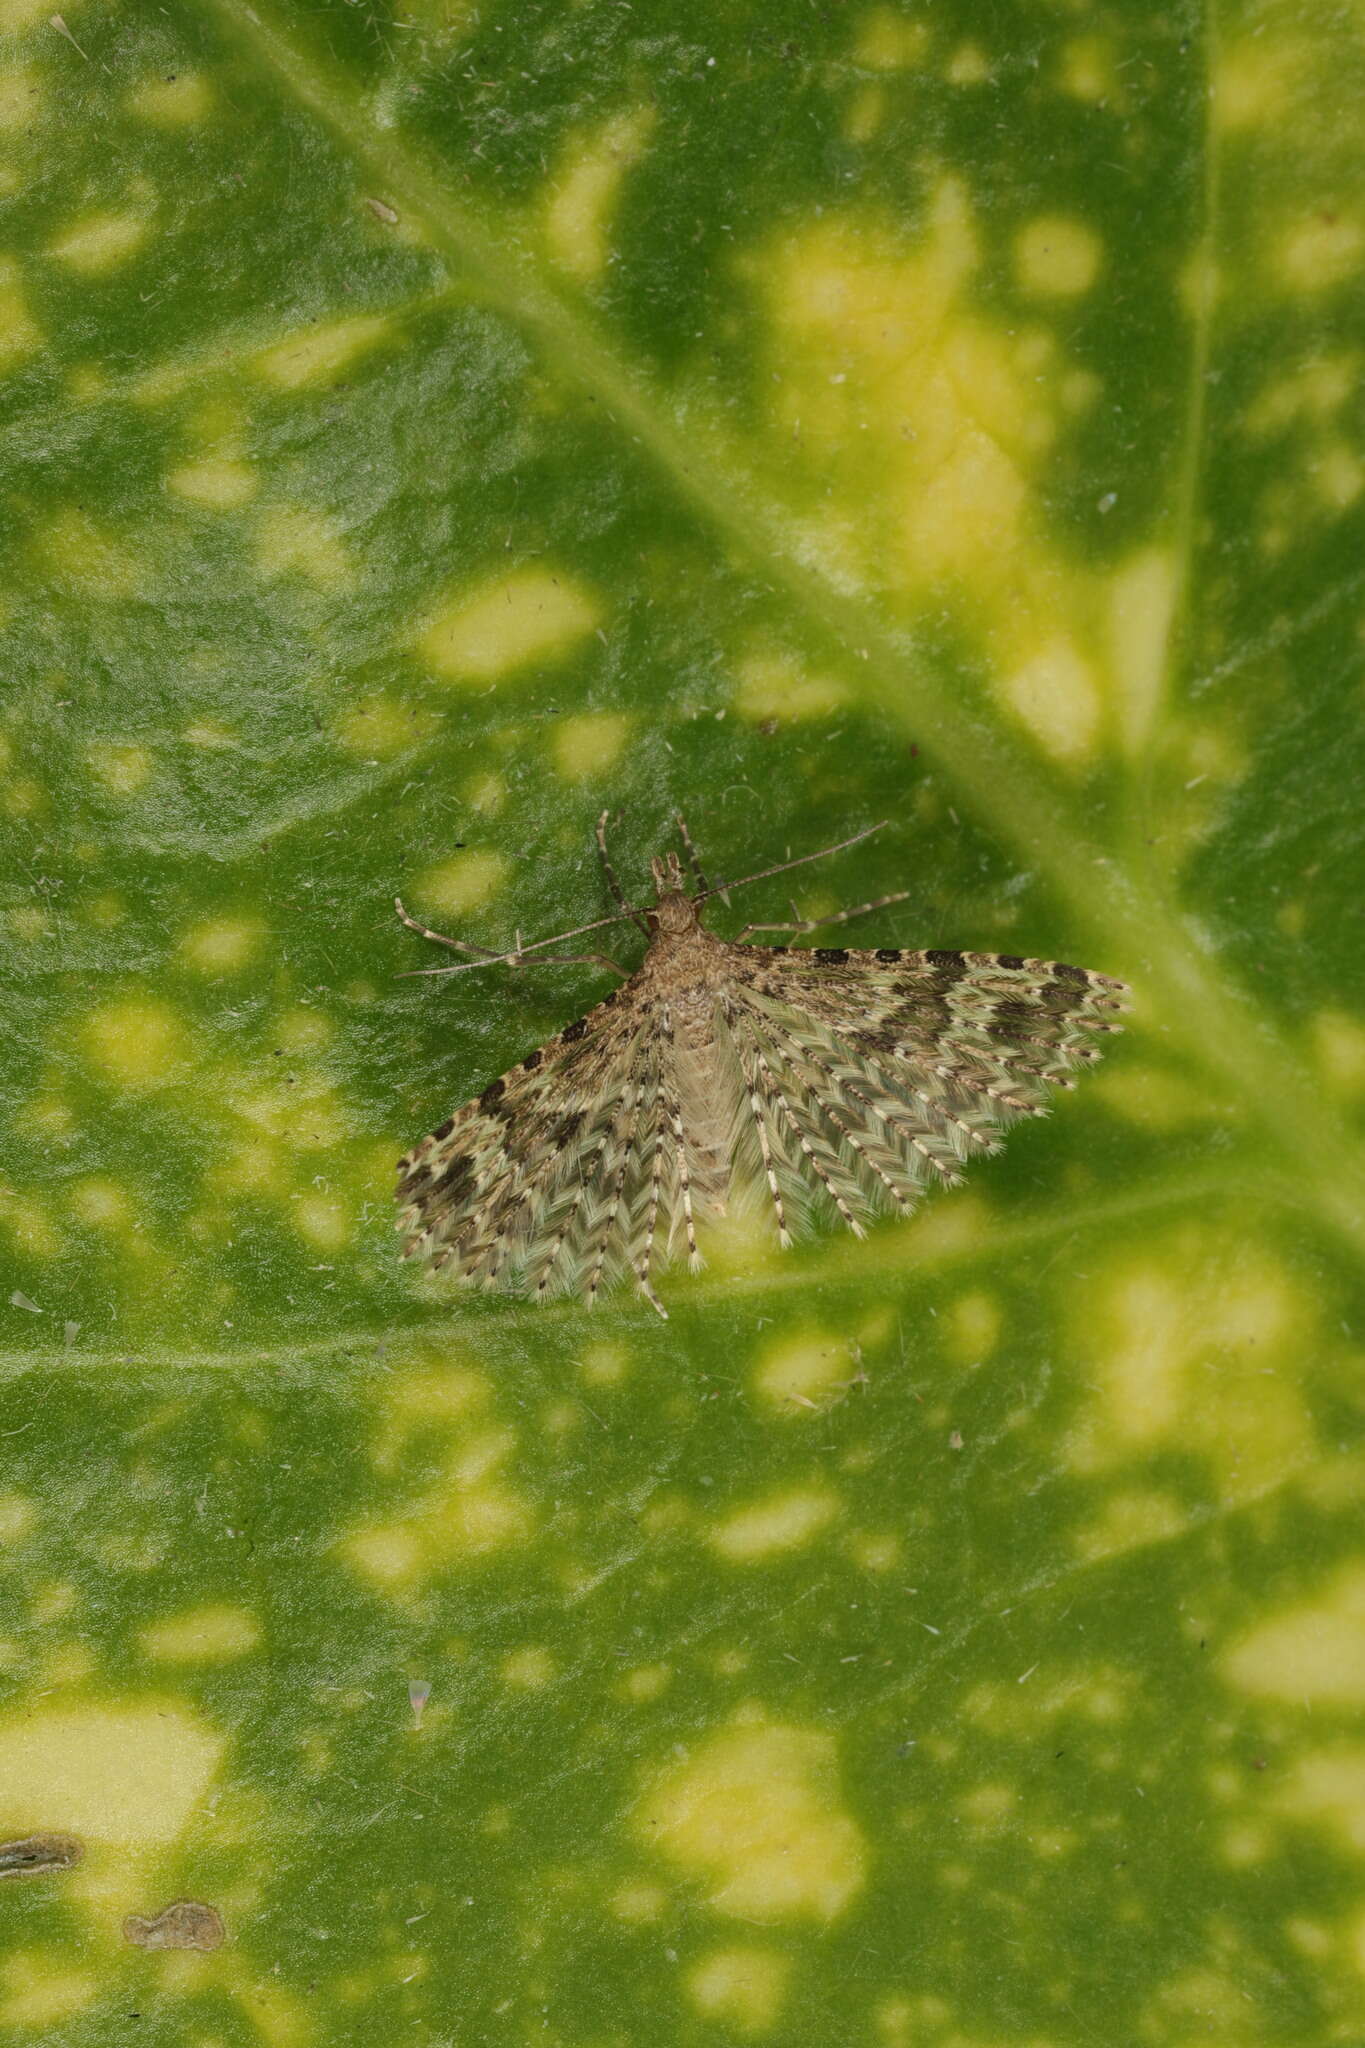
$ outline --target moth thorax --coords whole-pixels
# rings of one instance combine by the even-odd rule
[[[696,928],[698,921],[693,901],[680,889],[666,887],[661,890],[650,919],[654,929],[658,932],[670,935],[679,935]],[[655,862],[656,869],[661,865]]]

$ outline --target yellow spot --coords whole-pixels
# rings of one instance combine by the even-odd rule
[[[1087,1380],[1098,1390],[1094,1408],[1071,1435],[1070,1452],[1081,1470],[1100,1470],[1163,1446],[1204,1457],[1221,1476],[1225,1494],[1234,1498],[1262,1490],[1308,1457],[1313,1439],[1297,1382],[1295,1363],[1310,1343],[1315,1322],[1312,1306],[1262,1247],[1246,1241],[1232,1248],[1204,1237],[1197,1225],[1170,1243],[1164,1262],[1122,1256],[1099,1286],[1078,1340],[1084,1347]]]
[[[1365,1856],[1365,1749],[1345,1743],[1335,1747],[1308,1751],[1294,1760],[1273,1801],[1278,1810],[1296,1820],[1311,1820],[1326,1828],[1349,1853]]]
[[[500,1471],[516,1444],[514,1435],[489,1421],[492,1388],[486,1380],[439,1355],[437,1370],[415,1370],[389,1393],[374,1450],[375,1467],[382,1473],[407,1470],[407,1446],[418,1433],[431,1437],[440,1474],[434,1486],[387,1521],[374,1522],[344,1538],[339,1547],[348,1562],[383,1590],[404,1592],[420,1588],[434,1575],[453,1566],[469,1564],[528,1537],[532,1524],[531,1507]]]
[[[903,1561],[903,1549],[899,1538],[895,1535],[858,1532],[849,1539],[847,1547],[850,1556],[861,1569],[880,1572],[894,1569]]]
[[[258,486],[256,473],[249,464],[224,456],[207,456],[170,472],[166,484],[173,493],[188,501],[210,510],[232,509],[247,502],[254,496]]]
[[[1002,1313],[997,1300],[983,1293],[975,1292],[960,1296],[953,1302],[943,1318],[944,1346],[958,1362],[965,1365],[979,1364],[991,1355],[998,1343],[1002,1321]]]
[[[784,1492],[730,1515],[711,1532],[709,1543],[721,1556],[734,1563],[751,1563],[786,1554],[811,1542],[838,1514],[840,1506],[837,1496],[827,1490],[815,1487]]]
[[[990,78],[990,66],[984,53],[976,44],[964,43],[953,52],[944,75],[950,84],[965,86],[983,83]]]
[[[414,896],[429,914],[457,918],[486,905],[502,886],[506,876],[508,864],[503,856],[494,851],[472,849],[456,854],[446,861],[423,871],[414,882]]]
[[[668,1897],[661,1887],[643,1882],[634,1882],[622,1886],[612,1895],[609,1905],[614,1916],[629,1924],[645,1924],[660,1919],[668,1908]]]
[[[334,1035],[334,1027],[328,1018],[314,1009],[296,1008],[283,1013],[274,1024],[271,1035],[273,1042],[285,1050],[296,1053],[314,1051],[331,1042]]]
[[[1319,1071],[1331,1093],[1350,1099],[1365,1091],[1365,1026],[1347,1012],[1339,1010],[1327,1010],[1318,1013],[1311,1025],[1312,1048]]]
[[[999,681],[1000,694],[1045,752],[1065,766],[1081,766],[1093,752],[1100,728],[1102,704],[1093,669],[1068,638],[1057,636]]]
[[[1068,42],[1062,52],[1059,82],[1062,90],[1083,103],[1098,104],[1114,92],[1113,52],[1110,43],[1097,36],[1082,36]]]
[[[551,1682],[555,1675],[556,1667],[551,1653],[543,1647],[529,1646],[506,1656],[501,1667],[504,1683],[517,1689],[537,1690]]]
[[[1231,40],[1221,53],[1213,77],[1213,104],[1216,123],[1225,133],[1254,128],[1279,119],[1288,109],[1295,62],[1292,52],[1259,36]]]
[[[964,1817],[972,1827],[989,1831],[995,1830],[1013,1814],[1019,1803],[1019,1793],[1013,1786],[996,1782],[987,1782],[977,1787],[963,1797],[959,1803]]]
[[[637,1705],[646,1704],[659,1696],[671,1682],[672,1674],[666,1665],[655,1665],[638,1667],[624,1676],[617,1687],[618,1694],[631,1703]]]
[[[137,744],[93,743],[87,750],[87,760],[96,779],[109,794],[119,797],[133,796],[144,787],[152,773],[153,757],[147,749]]]
[[[266,928],[263,920],[253,917],[225,917],[204,922],[185,933],[179,943],[179,949],[191,966],[204,975],[214,977],[237,971],[247,964],[265,936]]]
[[[150,223],[145,213],[102,211],[84,215],[49,245],[47,253],[81,275],[98,276],[117,268],[135,253],[147,235]]]
[[[551,185],[546,204],[545,227],[547,249],[552,260],[582,284],[599,277],[609,258],[608,225],[624,171],[640,159],[654,124],[653,111],[642,109],[613,116],[593,135],[572,137],[565,150],[562,165]]]
[[[0,1497],[0,1545],[14,1545],[23,1540],[33,1526],[36,1519],[36,1510],[31,1500],[21,1494],[9,1493]]]
[[[1058,216],[1044,216],[1027,223],[1017,234],[1013,250],[1015,277],[1021,289],[1032,295],[1044,297],[1072,297],[1088,291],[1099,272],[1102,250],[1101,242],[1093,230],[1078,221]]]
[[[1365,1564],[1350,1563],[1337,1570],[1318,1599],[1291,1605],[1243,1636],[1221,1659],[1224,1675],[1231,1684],[1256,1696],[1282,1700],[1298,1707],[1359,1708],[1365,1705]]]
[[[37,73],[29,66],[8,66],[0,70],[0,133],[13,132],[27,127],[43,110],[40,84]]]
[[[434,712],[397,697],[378,696],[349,707],[336,718],[334,731],[338,744],[346,751],[366,760],[386,761],[427,742],[440,727],[440,718]]]
[[[579,784],[609,772],[617,762],[629,736],[632,721],[625,714],[602,712],[561,719],[553,730],[552,744],[556,769],[565,780]]]
[[[831,675],[806,673],[792,656],[758,653],[743,658],[737,665],[737,685],[732,703],[738,715],[755,724],[773,721],[794,723],[828,717],[847,703],[849,695],[846,685]]]
[[[804,1333],[779,1339],[762,1352],[753,1373],[753,1392],[768,1405],[787,1415],[806,1414],[846,1388],[856,1370],[847,1339],[812,1329]]]
[[[598,624],[599,608],[593,599],[566,575],[528,566],[462,593],[442,609],[421,634],[417,652],[436,674],[466,682],[492,682],[532,663],[561,659]]]
[[[1282,283],[1293,291],[1308,294],[1326,290],[1356,275],[1365,241],[1359,222],[1334,207],[1321,207],[1304,219],[1298,221],[1281,236],[1274,251],[1274,264]]]
[[[1079,1531],[1075,1540],[1078,1555],[1088,1560],[1096,1560],[1174,1538],[1187,1528],[1189,1517],[1177,1499],[1154,1489],[1121,1491],[1108,1497],[1099,1514]]]
[[[181,72],[172,77],[153,77],[126,95],[124,104],[131,114],[156,126],[175,129],[190,126],[204,119],[213,98],[203,75],[192,72]]]
[[[98,1973],[74,1967],[67,1958],[56,1951],[18,1949],[6,1957],[0,1975],[0,2027],[17,2030],[21,2036],[54,2027],[71,2018],[98,1996],[102,1988]]]
[[[706,1887],[707,1901],[715,1910],[761,1923],[806,1917],[828,1922],[845,1909],[864,1883],[865,1853],[862,1835],[839,1801],[836,1743],[828,1733],[769,1720],[763,1713],[751,1710],[659,1770],[634,1815],[637,1836]]]
[[[504,779],[496,773],[486,772],[474,776],[463,786],[462,797],[469,807],[483,815],[493,815],[501,808],[506,799],[507,789]]]
[[[33,1625],[41,1627],[66,1618],[77,1605],[76,1588],[68,1582],[54,1581],[46,1584],[37,1590],[31,1603],[30,1620]]]
[[[253,1616],[245,1610],[227,1605],[210,1605],[155,1622],[141,1631],[138,1639],[144,1655],[152,1660],[188,1664],[221,1664],[246,1654],[256,1648],[261,1640],[259,1627]]]
[[[124,547],[101,530],[78,508],[66,508],[56,513],[38,535],[38,547],[54,583],[85,597],[112,600],[130,595],[137,586],[136,558]]]
[[[123,1087],[150,1088],[180,1078],[189,1055],[181,1022],[169,1007],[150,998],[130,997],[101,1006],[84,1021],[83,1038],[90,1057],[108,1079]]]
[[[334,590],[354,580],[352,564],[336,523],[324,514],[302,507],[276,506],[262,513],[256,532],[256,570],[267,582],[286,575],[299,576],[325,590]]]
[[[76,1184],[71,1193],[71,1207],[74,1218],[90,1227],[118,1231],[126,1230],[133,1217],[133,1206],[126,1192],[114,1182],[99,1178],[88,1178]]]
[[[319,1192],[304,1196],[292,1207],[292,1218],[299,1233],[318,1249],[327,1252],[335,1252],[349,1242],[353,1234],[353,1221],[347,1205],[337,1196]]]
[[[213,751],[229,749],[238,746],[238,735],[234,730],[220,721],[212,719],[203,719],[194,722],[185,728],[181,736],[185,743]]]
[[[695,2008],[706,2021],[747,2034],[760,2034],[772,2029],[781,2014],[790,1968],[789,1959],[776,1952],[749,1945],[718,1949],[698,1962],[688,1974],[685,1986]]]
[[[928,46],[928,31],[922,23],[908,21],[890,7],[883,6],[867,11],[859,24],[853,55],[854,62],[868,69],[889,72],[912,67],[921,62]]]
[[[1365,486],[1365,470],[1358,455],[1344,443],[1336,442],[1324,449],[1311,465],[1319,496],[1332,510],[1345,510],[1355,503]]]
[[[883,123],[887,110],[887,93],[882,85],[864,85],[853,96],[844,114],[842,125],[845,140],[856,145],[865,144],[873,139]]]
[[[0,1825],[7,1836],[58,1829],[83,1839],[141,1852],[173,1842],[193,1815],[218,1768],[224,1743],[194,1713],[170,1700],[151,1696],[133,1703],[61,1708],[38,1702],[0,1723]]]
[[[376,346],[390,332],[391,322],[385,315],[358,315],[303,330],[270,348],[255,359],[258,372],[268,382],[285,391],[328,384],[358,358]]]
[[[1111,656],[1116,684],[1119,728],[1129,752],[1135,755],[1146,746],[1159,705],[1177,589],[1177,571],[1169,552],[1151,547],[1131,557],[1114,573],[1110,594],[1109,625]]]
[[[629,1370],[630,1356],[625,1347],[611,1342],[600,1342],[584,1348],[579,1364],[579,1369],[588,1384],[598,1386],[614,1385],[620,1382]]]

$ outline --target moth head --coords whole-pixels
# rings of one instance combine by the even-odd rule
[[[664,858],[655,857],[651,862],[651,872],[656,893],[656,904],[647,917],[652,930],[677,934],[692,928],[697,922],[695,907],[686,892],[684,878],[678,856],[671,852]]]

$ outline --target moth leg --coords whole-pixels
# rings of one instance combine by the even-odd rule
[[[622,913],[629,917],[649,937],[649,928],[644,916],[627,902],[608,852],[606,842],[606,829],[609,813],[604,809],[597,821],[595,835],[606,879],[613,897]]]
[[[910,892],[902,890],[828,916],[778,923],[756,923],[747,925],[738,935],[735,943],[743,943],[755,932],[784,932],[799,934],[843,923],[906,899]]]
[[[701,866],[699,856],[690,835],[684,816],[679,811],[674,817],[691,868],[702,895],[713,893]],[[727,890],[723,887],[716,892],[728,908],[730,901]]]

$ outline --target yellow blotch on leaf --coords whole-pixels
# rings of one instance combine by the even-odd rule
[[[0,371],[21,360],[39,347],[43,339],[42,331],[31,316],[21,282],[19,266],[12,259],[0,257]]]
[[[438,714],[396,696],[380,695],[348,707],[337,715],[333,729],[338,744],[346,751],[362,758],[386,761],[426,742],[440,726]]]
[[[1102,699],[1093,667],[1068,638],[1059,633],[1001,679],[1000,690],[1009,707],[1047,753],[1064,765],[1082,765],[1093,751],[1101,725]]]
[[[0,68],[0,133],[10,133],[24,129],[32,123],[43,110],[43,96],[38,74],[31,66],[16,65]]]
[[[1319,293],[1354,277],[1359,270],[1365,238],[1360,222],[1336,206],[1321,206],[1284,231],[1274,246],[1272,261],[1280,282],[1291,291],[1305,295]]]
[[[168,1699],[150,1696],[135,1701],[62,1708],[37,1701],[0,1723],[0,1827],[7,1836],[61,1830],[79,1838],[138,1851],[172,1843],[185,1826],[218,1770],[224,1743],[196,1714]]]
[[[457,918],[486,905],[504,884],[508,868],[507,860],[494,850],[470,849],[455,854],[445,861],[421,871],[413,885],[413,897],[429,914]]]
[[[258,485],[257,474],[249,464],[225,455],[209,455],[175,469],[167,477],[167,489],[189,502],[210,510],[229,510],[246,503],[255,495]]]
[[[621,713],[600,712],[561,719],[553,730],[552,744],[555,768],[566,781],[580,783],[606,773],[616,764],[627,742],[631,728],[631,718]]]
[[[987,81],[990,76],[990,66],[985,54],[978,45],[968,42],[958,46],[949,59],[945,72],[948,83],[964,86],[979,84]]]
[[[1110,96],[1115,88],[1113,45],[1098,36],[1080,36],[1068,42],[1062,50],[1058,81],[1062,91],[1084,103],[1096,104]]]
[[[1041,216],[1027,223],[1016,235],[1013,252],[1015,276],[1020,288],[1028,294],[1047,298],[1077,296],[1089,290],[1099,272],[1103,247],[1096,233],[1082,222],[1059,216]]]
[[[780,1338],[769,1345],[758,1357],[752,1376],[753,1392],[767,1405],[785,1415],[807,1414],[844,1389],[856,1371],[848,1340],[828,1332],[812,1329]]]
[[[129,997],[97,1007],[86,1019],[81,1033],[88,1055],[105,1078],[123,1087],[142,1089],[162,1085],[181,1078],[188,1059],[188,1048],[182,1023],[170,1006],[150,997]]]
[[[1312,1049],[1319,1072],[1332,1093],[1345,1098],[1353,1098],[1365,1092],[1365,1026],[1347,1012],[1340,1010],[1324,1010],[1313,1019],[1311,1030]]]
[[[862,1833],[840,1802],[835,1739],[829,1733],[771,1720],[758,1711],[745,1713],[657,1772],[633,1814],[636,1836],[705,1887],[708,1904],[717,1911],[761,1923],[807,1918],[829,1923],[845,1909],[864,1883],[866,1856]]]
[[[125,1231],[133,1219],[133,1205],[126,1191],[115,1182],[99,1177],[90,1177],[79,1182],[73,1187],[70,1198],[73,1217],[90,1227],[115,1231]]]
[[[211,89],[201,74],[184,70],[172,76],[158,76],[149,79],[127,95],[124,104],[131,114],[155,126],[171,129],[193,126],[204,118],[212,103]]]
[[[754,1563],[793,1552],[816,1538],[837,1516],[841,1508],[838,1496],[821,1486],[787,1490],[731,1514],[713,1529],[708,1540],[717,1553],[731,1563]]]
[[[135,795],[145,786],[152,773],[153,757],[147,749],[139,745],[104,742],[96,742],[87,749],[87,759],[94,776],[108,794],[119,797]]]
[[[300,1234],[314,1247],[325,1252],[337,1252],[350,1240],[353,1233],[353,1221],[347,1204],[337,1195],[316,1192],[302,1196],[292,1208],[293,1221]]]
[[[654,124],[653,110],[642,109],[616,114],[593,134],[574,136],[565,148],[560,168],[552,182],[545,206],[545,241],[551,260],[579,282],[587,283],[601,274],[609,257],[608,229],[623,173],[641,157]]]
[[[267,349],[256,360],[256,368],[264,380],[285,391],[327,385],[389,334],[391,324],[387,316],[362,314],[304,329]]]
[[[352,564],[336,524],[322,513],[301,506],[275,506],[262,513],[257,530],[255,555],[258,572],[266,581],[293,574],[326,590],[334,590],[353,580]]]
[[[1308,1456],[1313,1442],[1295,1371],[1315,1325],[1314,1304],[1259,1244],[1229,1244],[1192,1227],[1172,1240],[1163,1259],[1121,1256],[1087,1294],[1076,1328],[1089,1382],[1096,1390],[1094,1405],[1070,1437],[1072,1459],[1081,1470],[1105,1470],[1165,1447],[1203,1456],[1219,1472],[1225,1497],[1245,1497],[1276,1481]]]
[[[1287,1606],[1243,1635],[1220,1659],[1225,1679],[1239,1690],[1261,1697],[1282,1700],[1297,1707],[1357,1710],[1365,1706],[1365,1563],[1353,1562],[1340,1568],[1316,1597]]]
[[[0,1496],[0,1545],[13,1545],[22,1541],[32,1528],[36,1520],[36,1510],[33,1501],[22,1494],[8,1493]]]
[[[1176,565],[1168,551],[1151,547],[1132,555],[1114,574],[1110,587],[1109,624],[1111,661],[1116,690],[1119,729],[1129,752],[1136,755],[1147,743],[1159,705],[1178,586]]]
[[[83,276],[99,276],[116,269],[137,252],[149,230],[151,222],[145,213],[134,211],[110,211],[90,212],[73,223],[48,246],[47,254]]]
[[[189,1664],[222,1664],[254,1651],[261,1639],[260,1628],[254,1617],[243,1609],[224,1604],[205,1606],[162,1619],[143,1628],[138,1639],[144,1655],[154,1661]]]
[[[260,946],[266,931],[264,921],[254,915],[211,919],[193,927],[183,935],[178,949],[190,965],[206,977],[216,977],[238,971],[247,965]]]
[[[561,659],[599,623],[599,607],[593,598],[566,575],[530,565],[459,594],[438,612],[421,634],[416,648],[423,661],[440,676],[464,682],[493,682],[531,663]]]
[[[721,1948],[704,1957],[689,1972],[685,1984],[692,2005],[705,2021],[746,2034],[761,2034],[770,2030],[780,2017],[790,1971],[790,1960],[778,1952],[750,1945]]]
[[[22,2038],[44,2032],[67,2021],[98,1997],[103,1987],[99,1973],[77,1967],[61,1951],[19,1948],[12,1951],[0,1966],[0,2027],[14,2031]]]
[[[1365,1748],[1346,1742],[1327,1748],[1310,1749],[1291,1762],[1273,1797],[1276,1809],[1293,1819],[1313,1821],[1326,1827],[1346,1850],[1358,1856],[1365,1855]]]
[[[879,6],[869,10],[859,19],[853,51],[853,62],[867,69],[890,72],[913,67],[921,62],[928,48],[929,37],[927,28],[922,22],[906,20],[903,15],[888,6]]]
[[[548,1650],[539,1646],[529,1646],[511,1653],[503,1660],[501,1669],[504,1682],[514,1688],[524,1690],[537,1690],[550,1683],[555,1674],[555,1660]]]
[[[981,1363],[992,1353],[998,1343],[1002,1325],[1002,1314],[998,1301],[983,1292],[970,1292],[955,1299],[943,1317],[944,1345],[959,1363],[970,1365]]]
[[[71,507],[57,511],[37,535],[37,546],[50,577],[57,586],[91,599],[114,600],[131,595],[137,584],[137,564],[131,551],[96,525],[81,509]]]
[[[737,684],[733,700],[734,711],[751,723],[796,723],[830,716],[847,703],[849,694],[846,684],[832,675],[806,672],[793,657],[783,654],[755,653],[742,658],[736,666]]]

